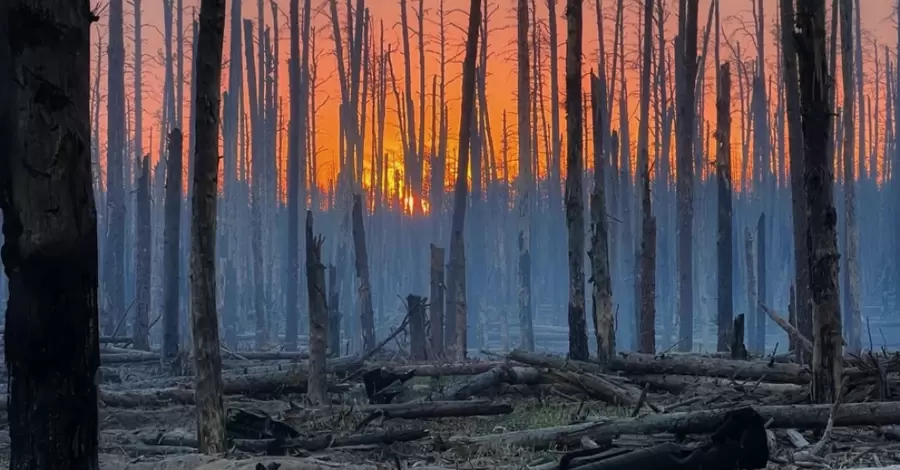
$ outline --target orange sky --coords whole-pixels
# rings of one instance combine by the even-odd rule
[[[489,0],[489,58],[487,85],[488,101],[495,148],[499,151],[502,132],[501,120],[504,110],[511,130],[516,123],[515,80],[515,0]],[[313,0],[314,25],[320,33],[315,44],[320,51],[318,104],[326,103],[318,112],[319,169],[317,173],[320,185],[326,184],[336,171],[338,104],[340,90],[337,84],[333,42],[326,2]],[[162,96],[163,0],[143,0],[144,38],[144,151],[157,152],[159,135],[159,110]],[[465,39],[465,24],[469,0],[445,0],[444,8],[448,12],[447,55],[451,60],[447,67],[447,100],[450,110],[450,159],[455,159],[455,141],[458,134],[458,111],[462,50]],[[871,83],[874,67],[872,38],[892,48],[897,38],[891,3],[863,0],[861,14],[866,52],[867,94],[873,93]],[[636,143],[637,115],[639,6],[636,0],[626,0],[626,68],[632,129],[632,145]],[[368,0],[368,6],[375,25],[384,20],[385,41],[393,45],[394,72],[402,93],[404,72],[400,30],[399,1]],[[431,79],[438,71],[437,16],[438,0],[425,0],[426,58],[426,150],[431,137]],[[723,28],[733,43],[741,41],[749,59],[755,56],[749,36],[741,30],[741,20],[751,29],[750,2],[725,0],[721,5]],[[598,44],[594,0],[585,0],[585,49],[584,72],[597,68]],[[289,30],[287,24],[288,0],[275,0],[281,11],[279,25],[281,58],[279,84],[282,99],[288,96],[287,62],[289,46]],[[393,95],[389,87],[387,99],[386,151],[395,155],[394,166],[400,168],[400,140]],[[560,86],[562,94],[565,52],[564,0],[557,0],[559,39]],[[714,123],[714,69],[711,65],[712,47],[710,43],[710,60],[707,64],[706,118]],[[604,23],[608,54],[612,48],[615,0],[602,0],[605,17]],[[133,6],[127,1],[125,8],[127,63],[133,59]],[[199,0],[185,0],[185,55],[190,55],[192,8],[199,8]],[[413,89],[418,114],[418,70],[417,36],[411,35]],[[667,0],[667,9],[671,13],[666,25],[667,40],[671,41],[676,27],[677,0]],[[106,19],[105,12],[93,35],[92,60],[96,60],[96,45],[100,35],[106,43]],[[767,31],[776,22],[777,0],[765,0]],[[774,39],[770,32],[766,48],[771,74],[777,58]],[[700,47],[710,0],[700,0]],[[739,120],[736,115],[733,119],[732,149],[740,149]],[[408,0],[410,28],[414,28],[419,0]],[[256,19],[256,2],[244,0],[244,16]],[[545,0],[537,0],[538,18],[546,24],[547,8]],[[126,68],[126,92],[130,101],[133,94],[130,63]],[[105,135],[106,103],[101,108],[100,134]],[[185,61],[185,82],[187,87],[190,79],[190,60],[188,56]],[[273,24],[270,4],[265,4],[266,25]],[[226,20],[225,60],[228,61],[228,20]],[[722,43],[722,60],[731,57],[729,49]],[[544,96],[549,95],[549,79],[545,71]],[[510,159],[515,166],[515,146],[512,141]],[[223,85],[228,84],[226,66],[223,70]],[[565,115],[561,109],[561,123],[564,133]],[[346,2],[339,1],[339,8],[343,13]],[[148,148],[152,132],[154,149]],[[101,82],[101,95],[106,83],[105,76]],[[189,112],[186,108],[184,114],[186,126]],[[550,58],[543,44],[543,56]],[[737,96],[736,78],[732,79]],[[106,68],[104,51],[102,68]],[[547,98],[547,120],[550,106]],[[185,100],[190,90],[184,89]],[[735,101],[732,109],[740,109]]]

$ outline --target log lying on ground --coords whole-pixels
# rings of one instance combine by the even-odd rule
[[[762,380],[774,383],[782,383],[805,384],[810,381],[810,374],[808,369],[797,364],[764,362],[760,361],[744,361],[683,356],[658,358],[652,355],[644,354],[630,354],[610,359],[608,365],[611,370],[629,374],[647,375],[652,374],[671,374],[731,378],[741,380]],[[854,370],[847,370],[847,374],[852,374]]]
[[[513,411],[513,407],[507,403],[493,403],[487,400],[474,400],[470,401],[444,401],[374,405],[360,406],[360,412],[373,414],[386,419],[417,419],[493,415],[508,414]]]
[[[101,336],[99,339],[101,344],[131,344],[133,341],[133,339],[129,337],[121,337]]]
[[[427,437],[429,433],[424,429],[395,430],[387,429],[376,432],[345,435],[337,435],[330,433],[324,433],[308,437],[292,438],[279,442],[274,439],[236,439],[230,440],[237,449],[248,452],[284,455],[285,452],[303,450],[313,452],[332,448],[343,447],[373,445],[386,445],[398,442],[406,442],[418,440]]]
[[[623,434],[651,434],[664,432],[678,434],[702,434],[714,432],[722,424],[728,409],[646,415],[638,418],[620,419],[486,435],[474,437],[454,436],[447,441],[452,445],[501,446],[513,445],[524,447],[544,448],[554,445],[567,446],[576,445],[583,436],[599,441],[607,441]],[[769,428],[825,428],[832,411],[832,405],[763,406],[754,408],[767,423],[771,420]],[[882,426],[900,423],[900,402],[847,403],[838,407],[833,416],[835,426]]]
[[[796,342],[801,346],[806,353],[811,353],[813,346],[811,341],[799,332],[797,328],[792,325],[786,320],[780,316],[773,310],[761,303],[760,306],[764,312]]]
[[[159,362],[160,358],[159,354],[134,350],[126,353],[107,353],[101,352],[100,356],[101,364],[105,365],[126,364],[135,364]]]
[[[391,366],[383,365],[390,371],[401,375],[406,373],[411,370],[415,370],[415,376],[424,377],[459,376],[475,375],[483,373],[503,364],[503,362],[475,362],[471,363],[435,364],[416,364],[397,366]]]
[[[442,400],[450,401],[455,400],[465,400],[501,383],[510,381],[512,371],[510,366],[506,364],[502,364],[495,367],[490,370],[477,375],[467,380],[461,384],[450,389],[442,395]]]
[[[682,393],[686,389],[693,388],[708,387],[712,388],[727,387],[743,391],[758,391],[768,393],[802,393],[807,388],[799,384],[771,383],[755,381],[735,380],[719,377],[691,376],[670,374],[668,375],[628,375],[631,381],[638,384],[648,384],[653,388],[665,391],[674,394]]]

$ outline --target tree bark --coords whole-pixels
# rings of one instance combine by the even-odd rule
[[[425,329],[425,313],[424,302],[427,300],[420,296],[409,294],[406,299],[409,321],[410,349],[410,355],[412,360],[417,361],[423,361],[427,359],[426,346],[427,343]]]
[[[103,324],[104,333],[111,336],[120,316],[125,312],[124,297],[124,282],[125,262],[124,258],[125,214],[124,162],[125,140],[125,104],[124,65],[125,57],[123,31],[123,0],[111,0],[109,4],[109,32],[107,86],[107,160],[106,168],[107,203],[106,240],[104,248],[104,290],[103,301],[105,317]]]
[[[320,236],[314,236],[312,211],[307,211],[305,228],[306,238],[306,259],[307,289],[309,305],[309,368],[307,397],[312,404],[317,406],[324,405],[327,401],[326,358],[328,321],[327,305],[325,295],[325,281],[324,266],[321,261],[321,252],[324,239]]]
[[[646,353],[655,353],[655,264],[656,234],[655,219],[652,214],[650,190],[650,180],[648,140],[650,125],[649,113],[650,101],[653,11],[653,0],[645,0],[643,20],[644,32],[642,39],[643,44],[640,91],[640,126],[638,132],[638,196],[641,210],[639,222],[641,237],[639,255],[635,268],[639,275],[636,279],[639,296],[638,336],[639,340],[638,351]]]
[[[135,321],[133,327],[133,345],[136,350],[150,351],[150,323],[149,314],[151,302],[152,262],[152,227],[150,181],[149,153],[142,158],[139,177],[137,183],[137,196],[136,271],[136,307]]]
[[[797,24],[799,31],[796,35],[799,59],[803,138],[805,153],[804,184],[807,200],[808,225],[806,235],[813,312],[815,312],[813,333],[814,341],[812,368],[814,372],[811,387],[811,398],[816,403],[829,403],[834,401],[840,392],[842,372],[842,344],[838,280],[839,256],[837,251],[836,216],[833,200],[834,173],[832,159],[828,158],[827,148],[830,144],[832,114],[827,101],[830,83],[825,52],[824,0],[798,0]]]
[[[581,73],[583,0],[567,0],[565,15],[567,19],[566,94],[567,148],[566,203],[566,218],[568,234],[569,296],[568,309],[569,341],[569,354],[572,359],[585,360],[589,357],[586,329],[583,256],[585,249],[583,194],[582,181],[583,166],[582,151],[583,147],[582,124],[582,81]]]
[[[456,340],[453,343],[457,360],[466,358],[467,338],[466,267],[464,237],[465,218],[468,195],[467,172],[469,164],[471,132],[475,94],[475,65],[478,48],[478,37],[481,20],[481,0],[471,0],[465,57],[463,64],[462,102],[460,120],[460,136],[458,144],[457,174],[454,190],[454,205],[451,223],[447,301],[446,315],[453,315],[455,319],[455,331],[447,333]]]
[[[610,273],[607,211],[605,187],[603,137],[605,133],[602,119],[601,96],[603,92],[598,84],[599,79],[591,74],[592,90],[594,165],[594,186],[590,202],[591,220],[591,248],[589,254],[592,266],[593,299],[593,315],[597,345],[598,360],[602,363],[614,356],[616,348],[615,327],[613,308],[612,285]]]
[[[180,212],[182,189],[182,180],[183,136],[180,129],[176,128],[170,132],[168,139],[168,159],[166,167],[164,246],[163,268],[164,272],[163,327],[163,335],[162,358],[166,366],[170,367],[173,374],[178,375],[180,367],[176,364],[178,360],[180,345],[180,314],[179,295],[180,285],[179,278]]]
[[[195,368],[195,398],[198,417],[197,429],[200,452],[210,454],[225,452],[225,422],[216,294],[215,248],[216,212],[218,193],[218,174],[221,71],[225,16],[225,0],[202,0],[199,17],[199,30],[194,63],[197,68],[195,89],[196,104],[194,164],[193,199],[191,242],[191,297],[193,344]]]
[[[9,386],[10,469],[98,470],[98,426],[96,374],[99,366],[97,217],[92,184],[90,144],[90,23],[96,21],[87,2],[18,1],[0,3],[0,138],[7,148],[0,155],[0,206],[2,210],[4,242],[2,256],[9,285],[4,343]],[[53,32],[36,42],[36,31]]]
[[[357,194],[353,197],[352,230],[355,258],[355,264],[358,286],[360,324],[362,329],[363,350],[368,351],[375,346],[375,335],[374,316],[366,239],[366,235],[363,220],[363,207],[361,195]]]
[[[692,158],[694,145],[695,97],[695,84],[697,72],[697,28],[698,0],[679,0],[679,36],[682,49],[676,51],[676,59],[681,63],[677,91],[677,149],[676,162],[677,166],[676,185],[677,238],[676,261],[676,270],[678,274],[678,306],[680,351],[690,351],[693,346],[693,258],[692,250],[693,236],[693,211],[694,171]]]
[[[733,297],[733,223],[731,153],[731,83],[730,62],[721,63],[719,70],[716,99],[717,121],[716,139],[717,143],[716,163],[717,185],[717,296],[717,350],[721,352],[728,350],[729,344],[728,332],[734,312]]]
[[[517,186],[518,236],[517,240],[518,252],[518,301],[521,347],[528,350],[534,350],[534,337],[532,324],[531,281],[531,247],[530,220],[531,164],[532,144],[529,112],[531,105],[529,46],[528,39],[529,15],[528,0],[517,0],[517,54],[518,74],[517,97],[518,135],[518,167]]]
[[[442,357],[443,353],[444,335],[444,327],[443,323],[444,317],[444,269],[445,257],[443,248],[431,244],[430,248],[431,252],[430,287],[429,317],[431,340],[431,354],[437,357]]]

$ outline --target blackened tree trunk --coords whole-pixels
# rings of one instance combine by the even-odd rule
[[[594,182],[590,205],[591,221],[591,248],[589,253],[592,265],[593,301],[593,315],[599,362],[605,362],[613,357],[616,349],[611,276],[610,274],[607,211],[605,191],[604,158],[604,130],[601,93],[604,93],[598,83],[600,79],[591,74],[591,88],[593,120]]]
[[[4,242],[2,256],[9,285],[5,330],[5,359],[9,377],[8,417],[11,450],[8,469],[98,470],[98,388],[94,378],[99,366],[97,217],[92,184],[90,145],[90,23],[95,20],[87,0],[62,2],[21,0],[0,3],[0,139],[5,147],[0,156],[0,206],[2,210]],[[43,31],[40,41],[35,41],[37,31]]]
[[[439,358],[443,356],[443,343],[444,327],[443,323],[444,315],[444,273],[445,257],[443,248],[431,244],[430,249],[431,256],[430,285],[429,317],[431,340],[431,352],[432,356]]]
[[[581,63],[582,47],[582,0],[567,0],[565,15],[567,19],[566,93],[567,149],[566,204],[566,218],[568,234],[569,296],[568,313],[569,337],[569,357],[576,360],[586,360],[589,356],[586,328],[585,308],[584,263],[585,240],[582,177],[583,170],[582,101]]]
[[[152,259],[152,226],[149,153],[142,158],[136,191],[137,207],[136,260],[136,313],[132,336],[134,348],[140,350],[150,350],[149,323],[149,312],[151,303]]]
[[[717,143],[716,166],[718,195],[717,208],[717,305],[718,309],[717,320],[717,351],[727,351],[731,340],[728,336],[733,316],[733,222],[730,138],[731,120],[731,84],[730,63],[726,62],[720,65],[718,77],[716,101],[717,119],[716,139]]]
[[[676,207],[677,229],[676,269],[678,279],[679,351],[691,351],[693,344],[693,198],[694,172],[692,159],[695,124],[695,84],[697,72],[697,28],[698,0],[680,0],[679,9],[679,37],[682,48],[676,51],[676,58],[681,64],[676,96],[677,108],[676,130],[677,136],[676,167]]]
[[[519,285],[518,300],[521,347],[529,351],[534,349],[534,336],[532,324],[531,284],[530,219],[531,165],[532,145],[529,121],[530,95],[528,27],[528,0],[517,0],[517,53],[518,75],[517,100],[518,122],[518,152],[517,209],[519,214],[518,241],[518,277]]]
[[[466,268],[464,237],[465,218],[468,195],[467,172],[469,164],[471,132],[475,94],[475,64],[478,51],[478,37],[481,20],[481,0],[471,0],[465,56],[463,66],[462,102],[460,120],[460,135],[458,143],[457,175],[454,188],[454,204],[451,225],[449,257],[449,272],[445,314],[456,316],[455,331],[445,333],[456,339],[454,343],[455,358],[460,359],[466,358],[467,337]]]
[[[216,305],[216,278],[215,261],[216,209],[218,193],[218,152],[220,109],[221,71],[225,16],[225,0],[202,0],[200,12],[195,76],[196,106],[194,164],[191,243],[191,298],[193,345],[195,376],[195,399],[197,411],[197,433],[200,452],[210,454],[225,452],[225,417],[224,413],[218,319]]]
[[[355,265],[358,287],[360,324],[362,329],[363,351],[368,351],[375,347],[374,311],[373,306],[365,228],[363,218],[363,205],[361,195],[357,194],[353,197],[352,218],[352,233],[355,257]]]
[[[794,34],[794,0],[780,0],[781,20],[781,35],[783,67],[783,75],[788,125],[790,184],[791,185],[794,253],[796,284],[796,314],[798,330],[807,338],[812,337],[812,304],[809,279],[809,258],[806,237],[808,222],[806,212],[807,204],[804,183],[804,146],[797,60]]]
[[[104,301],[105,318],[103,322],[104,334],[112,335],[118,320],[125,310],[124,285],[125,190],[124,186],[125,114],[125,104],[124,65],[125,57],[123,31],[123,0],[111,0],[109,4],[109,35],[107,85],[107,160],[106,168],[107,202],[107,220],[104,265]]]
[[[642,39],[643,43],[640,96],[640,126],[638,130],[638,189],[640,204],[640,230],[641,236],[639,256],[634,270],[640,273],[636,280],[639,284],[637,288],[639,304],[639,314],[637,318],[639,343],[638,348],[639,352],[653,354],[655,350],[655,260],[656,241],[655,222],[653,215],[650,196],[649,139],[650,120],[649,115],[650,101],[653,15],[653,0],[644,0],[644,31]]]
[[[806,236],[812,308],[815,313],[813,333],[814,342],[812,366],[811,396],[814,403],[831,403],[838,397],[842,376],[842,340],[840,320],[840,303],[838,283],[839,259],[837,248],[836,222],[837,218],[833,201],[834,169],[827,152],[830,141],[832,111],[828,105],[829,80],[825,42],[825,0],[798,0],[797,25],[799,31],[796,35],[799,62],[800,92],[804,153],[805,157],[804,182],[809,214]]]
[[[321,261],[321,253],[324,240],[321,236],[314,236],[312,211],[307,211],[305,227],[306,243],[306,260],[307,288],[309,307],[309,352],[308,399],[314,405],[324,405],[327,399],[326,380],[326,357],[329,317],[326,304],[325,280],[324,267]]]
[[[174,374],[180,374],[178,360],[180,345],[179,323],[180,315],[179,293],[180,287],[179,276],[180,214],[180,204],[182,192],[182,155],[183,136],[180,129],[174,128],[168,138],[165,196],[163,273],[164,277],[163,320],[163,335],[162,358],[165,365],[171,367]]]

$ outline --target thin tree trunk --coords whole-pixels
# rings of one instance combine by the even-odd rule
[[[586,360],[589,355],[586,328],[585,310],[584,259],[585,246],[582,176],[583,172],[582,99],[581,67],[582,45],[582,0],[567,0],[566,11],[567,25],[566,86],[567,157],[566,198],[566,218],[568,233],[569,295],[568,315],[569,335],[569,357],[574,360]]]
[[[437,358],[441,358],[443,354],[443,339],[444,331],[443,327],[444,313],[444,273],[445,257],[443,248],[431,244],[430,248],[431,258],[429,315],[431,339],[431,347],[432,355]]]
[[[179,299],[180,281],[179,262],[180,228],[181,218],[180,211],[182,188],[183,135],[180,129],[176,128],[169,133],[167,155],[165,197],[164,255],[163,266],[164,283],[163,316],[163,339],[162,356],[165,366],[169,367],[174,375],[180,375],[181,364],[179,360],[180,340],[180,306]]]
[[[797,20],[799,32],[797,36],[800,77],[800,95],[803,117],[802,125],[805,154],[804,184],[809,214],[806,236],[809,257],[810,281],[814,318],[814,342],[812,368],[811,396],[814,403],[829,403],[835,400],[840,392],[842,372],[842,345],[838,280],[839,260],[837,249],[836,220],[833,198],[834,173],[833,163],[828,157],[827,148],[830,144],[831,114],[827,101],[829,85],[825,52],[824,0],[799,0]]]
[[[466,357],[467,338],[466,267],[464,237],[465,216],[468,196],[467,171],[469,165],[471,130],[475,97],[475,64],[478,51],[478,37],[481,20],[481,0],[471,0],[467,33],[466,51],[463,66],[462,102],[460,120],[460,137],[458,143],[457,171],[454,192],[454,205],[451,223],[447,301],[446,315],[455,316],[455,329],[452,333],[448,332],[454,339],[455,359],[462,359]]]
[[[136,313],[132,336],[134,349],[150,351],[149,313],[151,301],[152,259],[152,227],[150,181],[149,153],[143,157],[141,161],[140,173],[137,182],[137,207],[136,260]]]
[[[365,228],[363,218],[363,204],[361,195],[357,194],[353,197],[352,218],[352,230],[355,258],[355,267],[358,285],[359,314],[362,331],[363,351],[369,351],[375,347],[375,336],[374,315],[366,238]]]
[[[643,25],[644,29],[641,73],[638,142],[638,159],[637,174],[638,195],[641,213],[638,224],[641,237],[639,257],[636,261],[635,271],[641,273],[636,278],[639,295],[638,335],[640,352],[653,354],[655,350],[655,224],[653,218],[650,196],[649,177],[649,138],[650,122],[649,118],[651,74],[653,11],[653,0],[645,0],[644,4]],[[648,223],[654,227],[644,227]],[[652,234],[648,229],[654,229]]]
[[[106,168],[107,196],[107,211],[108,215],[104,259],[104,304],[106,316],[103,326],[105,334],[112,335],[119,318],[125,312],[124,283],[125,268],[124,253],[125,220],[124,155],[126,137],[124,128],[125,116],[125,104],[124,65],[125,57],[123,31],[123,0],[112,0],[109,5],[109,33],[107,87],[107,160]]]
[[[719,67],[716,104],[717,116],[717,126],[716,137],[717,143],[716,166],[718,194],[717,209],[717,298],[717,351],[727,351],[730,343],[728,332],[732,324],[734,307],[733,288],[733,212],[731,158],[731,81],[730,62],[724,62]]]
[[[307,398],[314,406],[320,406],[327,403],[326,374],[326,360],[328,329],[328,313],[326,303],[325,281],[324,266],[321,260],[321,252],[324,239],[320,236],[314,236],[312,211],[307,211],[305,228],[306,240],[306,259],[307,289],[309,305],[309,369]]]
[[[598,83],[600,79],[591,74],[592,88],[593,134],[594,170],[594,185],[590,203],[591,219],[591,249],[589,253],[592,266],[592,280],[593,286],[592,295],[593,314],[598,358],[601,364],[614,357],[616,346],[611,277],[610,273],[607,211],[605,189],[606,182],[604,172],[604,124],[602,120],[602,91]]]
[[[518,277],[519,285],[518,300],[521,347],[529,351],[534,349],[534,335],[532,325],[531,285],[530,226],[531,159],[532,147],[531,132],[529,122],[530,96],[530,74],[528,32],[528,0],[517,0],[517,48],[518,78],[517,98],[518,120],[518,165],[517,190],[518,230]]]
[[[98,427],[96,374],[100,362],[97,301],[98,279],[97,221],[92,182],[90,143],[90,25],[95,19],[86,0],[67,2],[19,0],[0,4],[0,140],[7,147],[0,155],[0,203],[4,221],[3,259],[9,282],[5,334],[6,362],[9,378],[8,412],[10,441],[9,468],[15,470],[48,469],[98,470]],[[65,31],[72,36],[65,41],[33,42],[34,27],[43,31]],[[48,88],[54,90],[55,100],[45,100]]]
[[[194,394],[198,416],[197,420],[198,450],[209,455],[225,452],[225,418],[223,402],[218,318],[217,314],[215,256],[216,210],[218,194],[218,151],[220,112],[221,71],[225,16],[225,0],[202,0],[200,12],[195,75],[197,82],[194,86],[196,96],[195,145],[191,242],[191,300],[195,386]]]

